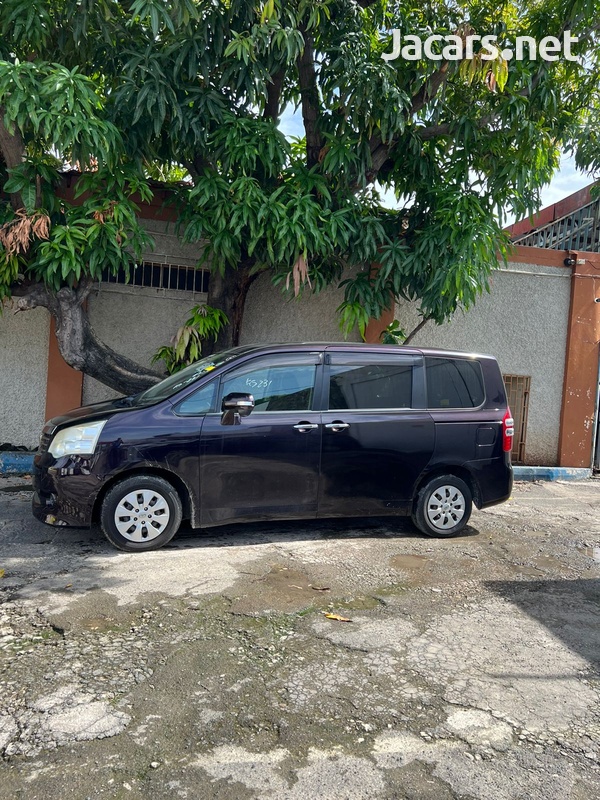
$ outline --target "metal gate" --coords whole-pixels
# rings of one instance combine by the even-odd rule
[[[524,463],[526,442],[528,409],[530,390],[531,376],[503,375],[507,391],[507,397],[514,421],[514,432],[512,452],[512,463],[520,464]]]

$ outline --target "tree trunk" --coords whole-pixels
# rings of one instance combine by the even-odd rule
[[[17,126],[13,122],[9,127],[5,121],[5,108],[0,105],[0,154],[5,163],[8,170],[18,167],[22,162],[25,148],[22,136]],[[15,211],[23,207],[23,203],[20,193],[12,193],[10,196],[11,205]]]
[[[39,306],[47,308],[54,318],[59,349],[67,364],[117,391],[126,395],[133,395],[146,389],[160,381],[162,376],[117,353],[99,340],[90,324],[84,305],[85,300],[93,284],[91,280],[83,282],[77,291],[64,286],[55,294],[40,284],[31,287],[17,301],[17,311],[29,310]]]
[[[204,342],[202,348],[203,355],[209,355],[229,348],[238,346],[239,342],[246,298],[249,289],[258,273],[250,274],[253,263],[248,261],[242,263],[235,269],[226,267],[224,276],[217,272],[212,273],[210,277],[207,305],[221,310],[227,315],[229,322],[218,334],[216,341],[211,339]]]

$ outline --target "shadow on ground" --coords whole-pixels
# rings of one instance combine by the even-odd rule
[[[578,579],[574,580],[512,581],[488,581],[483,584],[490,591],[514,604],[522,611],[541,624],[572,651],[585,659],[589,664],[591,669],[600,677],[600,579]],[[497,677],[516,677],[508,673]],[[530,678],[537,677],[533,671]]]

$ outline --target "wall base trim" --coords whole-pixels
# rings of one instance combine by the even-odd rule
[[[26,475],[33,473],[33,467],[34,453],[14,451],[2,451],[0,454],[0,475]]]
[[[547,467],[541,466],[514,466],[513,471],[515,481],[553,481],[562,480],[575,481],[588,479],[592,477],[592,468]]]

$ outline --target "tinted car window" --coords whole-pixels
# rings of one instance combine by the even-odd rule
[[[255,403],[254,412],[269,411],[303,411],[310,410],[312,406],[316,369],[316,364],[270,364],[263,361],[259,364],[247,366],[239,371],[234,371],[223,379],[222,398],[232,392],[239,392],[253,395]]]
[[[214,404],[217,382],[213,381],[198,390],[181,402],[175,409],[177,414],[186,415],[198,415],[207,413],[214,409]]]
[[[407,408],[411,406],[412,388],[412,366],[408,364],[377,364],[373,365],[332,365],[330,369],[329,406],[330,410],[345,409],[370,409]]]
[[[458,359],[426,357],[426,368],[428,403],[428,408],[470,408],[480,406],[483,402],[485,397],[481,367],[478,361]]]

